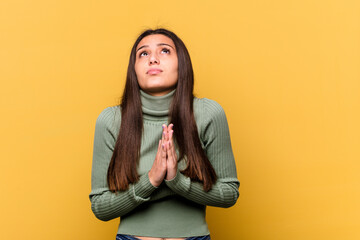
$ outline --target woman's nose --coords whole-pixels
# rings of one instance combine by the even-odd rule
[[[149,63],[150,65],[155,64],[159,64],[160,62],[157,55],[156,54],[152,54],[149,59]]]

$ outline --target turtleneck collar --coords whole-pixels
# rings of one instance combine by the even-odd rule
[[[146,93],[140,89],[140,96],[142,104],[142,107],[143,117],[149,119],[158,119],[162,118],[166,119],[168,117],[170,105],[174,95],[176,89],[173,90],[167,94],[162,96],[153,96],[149,94]]]

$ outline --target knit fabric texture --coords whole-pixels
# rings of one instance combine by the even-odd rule
[[[98,219],[105,221],[121,217],[117,233],[140,236],[171,238],[180,237],[202,236],[210,234],[205,218],[206,205],[226,208],[234,205],[239,197],[239,185],[226,116],[222,107],[215,101],[205,98],[194,98],[193,105],[195,119],[201,143],[204,150],[217,175],[217,181],[209,192],[204,191],[201,183],[193,181],[179,171],[186,169],[186,159],[179,159],[177,174],[173,180],[165,181],[158,187],[153,186],[149,180],[148,173],[154,162],[159,141],[162,135],[162,124],[169,124],[168,115],[170,105],[176,89],[163,96],[152,96],[140,90],[142,106],[144,130],[141,143],[140,160],[138,165],[139,181],[130,185],[128,190],[114,193],[109,190],[107,182],[107,172],[119,131],[121,120],[121,113],[119,105],[106,108],[101,112],[96,121],[94,141],[90,198],[92,211]]]

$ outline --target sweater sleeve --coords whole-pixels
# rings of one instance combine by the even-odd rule
[[[150,200],[150,195],[156,188],[150,182],[147,174],[141,175],[138,182],[130,185],[128,190],[114,193],[109,190],[107,183],[107,171],[113,152],[117,136],[116,124],[120,124],[120,115],[116,116],[115,107],[108,107],[101,112],[96,121],[95,130],[92,167],[91,188],[91,192],[89,196],[91,203],[91,208],[96,217],[101,220],[106,221],[119,217],[129,212],[142,203]]]
[[[204,99],[204,105],[202,113],[206,117],[200,128],[200,137],[202,141],[205,152],[217,175],[217,180],[210,191],[207,192],[203,190],[203,186],[201,183],[192,181],[191,179],[178,171],[174,179],[165,181],[168,187],[178,194],[190,200],[200,204],[226,208],[234,205],[239,197],[239,192],[238,190],[240,183],[237,178],[235,162],[232,150],[228,125],[225,113],[222,107],[214,101],[208,99]]]

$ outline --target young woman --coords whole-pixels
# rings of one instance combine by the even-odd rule
[[[169,239],[173,240],[184,239],[201,240],[210,239],[210,234],[205,218],[206,205],[229,208],[235,204],[239,195],[239,186],[226,117],[222,107],[214,101],[206,98],[199,99],[193,96],[194,77],[190,56],[183,42],[172,32],[165,29],[143,31],[136,41],[131,51],[125,88],[120,105],[106,108],[100,114],[96,121],[92,173],[92,189],[90,196],[92,210],[98,219],[105,221],[121,217],[116,239],[135,239],[152,240]]]

